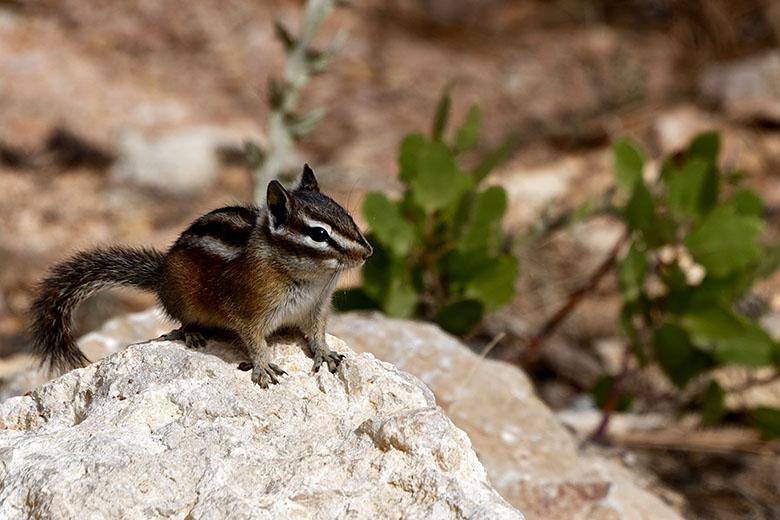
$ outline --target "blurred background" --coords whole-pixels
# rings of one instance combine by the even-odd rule
[[[744,171],[745,182],[763,198],[766,233],[776,239],[780,212],[780,2],[769,0],[397,0],[362,0],[334,9],[312,41],[315,49],[347,36],[325,67],[301,87],[296,111],[325,110],[316,125],[301,134],[279,168],[295,175],[305,161],[312,165],[324,190],[353,213],[362,227],[369,226],[360,208],[366,192],[401,193],[397,161],[401,140],[411,132],[428,133],[443,90],[450,87],[452,121],[462,121],[473,104],[481,106],[481,151],[495,148],[511,136],[514,147],[487,181],[505,188],[508,203],[502,226],[509,236],[525,234],[538,223],[607,190],[613,181],[611,142],[625,136],[641,144],[651,165],[682,150],[702,131],[720,131],[722,169]],[[305,3],[292,0],[226,0],[157,1],[0,0],[0,355],[8,357],[24,348],[25,312],[37,281],[51,264],[78,250],[108,243],[167,247],[193,218],[219,206],[254,200],[253,163],[244,152],[247,140],[268,149],[275,87],[268,81],[285,76],[286,48],[276,20],[294,34],[300,33]],[[516,295],[509,305],[491,314],[465,338],[477,350],[504,333],[491,355],[517,364],[524,342],[587,282],[612,251],[623,230],[618,222],[596,218],[542,238],[519,250]],[[779,518],[777,446],[737,435],[712,446],[631,446],[643,467],[685,498],[680,507],[690,518]],[[543,399],[555,410],[578,410],[602,373],[619,371],[621,346],[617,318],[621,304],[614,275],[598,279],[533,362],[525,365]],[[79,310],[78,331],[90,331],[109,317],[154,305],[151,295],[119,291],[93,298]],[[753,287],[768,330],[780,333],[780,275],[773,274]],[[780,391],[776,383],[759,385],[761,405],[780,406]],[[357,274],[343,284],[359,283]]]

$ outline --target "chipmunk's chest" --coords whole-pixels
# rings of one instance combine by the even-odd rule
[[[319,314],[321,307],[329,301],[333,289],[335,285],[335,281],[326,280],[320,281],[300,282],[292,284],[287,287],[275,313],[275,321],[277,326],[292,325],[300,325],[310,322],[314,316]]]

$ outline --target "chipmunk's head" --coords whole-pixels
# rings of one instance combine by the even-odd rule
[[[300,182],[295,189],[288,191],[276,180],[269,182],[266,201],[268,221],[268,230],[275,239],[274,244],[286,252],[285,259],[295,263],[300,270],[316,273],[323,271],[341,271],[360,266],[372,253],[372,248],[363,235],[348,212],[328,196],[321,193],[314,173],[309,166],[305,164]]]

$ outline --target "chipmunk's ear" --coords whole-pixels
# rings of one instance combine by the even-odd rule
[[[271,223],[274,228],[278,228],[287,224],[291,211],[291,206],[290,195],[278,180],[272,180],[269,184],[267,190],[266,202],[269,212]]]
[[[306,163],[303,168],[303,173],[299,185],[297,189],[302,189],[315,192],[319,192],[319,188],[318,183],[313,171]]]

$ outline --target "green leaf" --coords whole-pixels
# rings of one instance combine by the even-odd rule
[[[482,302],[487,310],[492,310],[510,301],[514,295],[515,291],[514,281],[517,274],[517,260],[513,257],[505,255],[490,259],[479,273],[466,284],[465,296],[478,300]]]
[[[425,146],[427,142],[426,138],[420,133],[413,133],[405,137],[401,144],[399,156],[400,172],[399,176],[402,181],[408,182],[416,176],[418,171],[419,158],[420,152]]]
[[[707,340],[720,340],[738,337],[746,331],[743,323],[738,316],[728,309],[721,306],[713,305],[706,308],[687,313],[681,319],[682,325],[694,336],[699,336]]]
[[[780,265],[780,239],[777,242],[767,247],[757,268],[755,273],[757,278],[765,278],[772,274]]]
[[[690,144],[687,154],[689,158],[697,157],[708,161],[712,163],[716,161],[720,148],[720,137],[719,133],[715,131],[699,134]]]
[[[681,388],[685,386],[691,378],[701,373],[712,365],[710,357],[705,353],[695,348],[686,330],[674,324],[666,323],[656,330],[653,337],[653,346],[657,360],[664,371],[675,385]]]
[[[436,315],[435,320],[441,328],[450,333],[459,336],[464,335],[474,328],[482,319],[484,312],[484,307],[479,301],[472,299],[466,299],[451,303],[442,308]]]
[[[769,335],[760,327],[756,324],[739,316],[729,309],[722,306],[712,306],[689,313],[681,317],[681,323],[691,334],[695,343],[705,346],[711,344],[714,358],[723,363],[739,364],[750,366],[764,366],[772,363],[776,345]]]
[[[677,314],[681,314],[690,310],[689,304],[691,288],[687,283],[685,274],[676,259],[672,264],[662,271],[661,276],[663,283],[666,285],[670,292],[669,296],[670,312]]]
[[[363,207],[364,216],[369,223],[375,236],[384,244],[398,257],[403,257],[409,254],[415,242],[416,237],[414,228],[410,222],[405,219],[401,211],[400,203],[389,201],[384,194],[377,192],[367,193],[364,200]]]
[[[694,309],[699,309],[719,304],[729,306],[735,300],[743,296],[753,282],[753,277],[751,271],[739,271],[726,278],[718,278],[706,277],[698,286],[688,286],[689,297],[688,308],[683,312],[688,312]]]
[[[400,260],[394,258],[388,249],[371,233],[365,237],[373,246],[373,254],[368,259],[364,265],[363,270],[363,289],[370,298],[381,304],[384,300],[386,296],[392,280],[403,275],[404,266]]]
[[[448,120],[451,103],[450,90],[452,85],[448,85],[444,90],[437,106],[432,129],[432,137],[434,141],[441,141]]]
[[[725,414],[724,398],[725,394],[723,390],[717,382],[713,380],[709,384],[705,392],[701,410],[702,420],[702,424],[706,427],[714,427],[721,423],[722,419]]]
[[[747,188],[742,188],[729,198],[725,203],[726,204],[733,207],[738,214],[757,217],[761,217],[763,209],[763,202],[760,197],[751,190]]]
[[[638,299],[641,293],[647,269],[647,263],[644,252],[639,249],[636,242],[633,242],[628,252],[618,265],[618,281],[621,293],[625,301],[628,302]]]
[[[739,336],[727,338],[715,342],[714,357],[722,363],[736,364],[754,367],[768,366],[773,363],[778,346],[772,339],[767,332],[754,323],[747,323],[743,333]]]
[[[600,409],[604,409],[606,405],[613,387],[616,382],[614,376],[602,375],[595,382],[591,390],[595,403]],[[633,396],[626,392],[620,392],[613,410],[617,412],[625,412],[629,411],[633,400]]]
[[[642,229],[642,236],[647,247],[653,249],[660,247],[665,244],[676,243],[677,239],[678,224],[673,219],[670,214],[659,212],[653,215],[653,219],[650,225]]]
[[[388,290],[382,303],[382,310],[387,314],[394,317],[407,318],[411,317],[414,313],[417,306],[418,294],[414,287],[403,279],[404,278],[399,276],[391,279]]]
[[[503,237],[501,226],[501,220],[506,210],[507,204],[506,192],[500,187],[494,186],[486,189],[477,196],[468,219],[462,228],[461,235],[458,239],[457,248],[461,251],[485,250],[489,252],[495,252]]]
[[[718,207],[709,213],[702,222],[691,231],[684,243],[694,259],[706,269],[708,274],[714,277],[725,277],[758,261],[764,252],[759,241],[762,230],[762,221],[757,217],[738,214],[732,206],[725,205]]]
[[[379,309],[378,303],[366,293],[365,289],[359,288],[352,288],[344,290],[338,290],[334,293],[333,300],[333,304],[336,309],[341,312],[370,309]]]
[[[504,141],[500,147],[486,153],[473,171],[473,175],[477,183],[481,182],[492,170],[509,157],[509,156],[516,146],[516,138],[510,137]]]
[[[627,139],[620,139],[613,143],[613,152],[615,181],[618,188],[625,193],[632,193],[635,185],[642,177],[642,173],[644,160],[637,146],[631,141]]]
[[[458,130],[456,134],[456,148],[460,151],[469,150],[477,145],[479,138],[481,115],[478,105],[472,105],[467,114],[465,122]]]
[[[621,333],[631,339],[636,338],[636,329],[633,322],[633,317],[638,313],[638,304],[634,301],[629,301],[622,304],[618,318],[618,325]]]
[[[473,189],[468,189],[461,197],[456,207],[452,208],[446,215],[442,214],[441,217],[445,220],[447,240],[454,246],[460,241],[465,231],[467,224],[472,217],[473,210],[477,200],[478,193]]]
[[[680,168],[673,167],[666,170],[664,179],[666,184],[667,190],[668,205],[676,216],[686,218],[697,217],[702,215],[712,208],[717,201],[718,191],[718,173],[712,164],[700,159],[693,159],[688,161]]]
[[[764,438],[771,439],[780,438],[780,409],[769,407],[758,407],[749,412],[750,418],[753,425],[761,434]]]
[[[421,207],[428,212],[454,206],[462,194],[470,187],[470,180],[459,171],[449,150],[444,142],[433,142],[426,145],[419,152],[417,175],[411,179],[410,184],[413,199]]]
[[[596,406],[600,409],[602,409],[606,403],[612,387],[614,383],[614,377],[606,375],[603,375],[597,378],[591,389],[591,393],[594,399]]]
[[[399,202],[401,208],[401,212],[410,223],[415,230],[415,234],[419,237],[425,236],[426,232],[426,210],[418,204],[411,189],[409,188],[404,191],[402,198]]]
[[[653,199],[648,189],[640,178],[635,184],[631,197],[625,208],[625,216],[629,229],[636,230],[648,231],[652,230],[655,217],[655,211]]]
[[[462,293],[465,289],[466,284],[482,272],[491,261],[491,257],[484,251],[475,250],[475,251],[462,252],[458,250],[451,250],[439,259],[437,266],[445,276],[449,283],[449,288],[452,293],[457,294]]]

